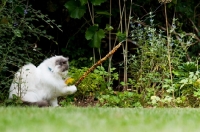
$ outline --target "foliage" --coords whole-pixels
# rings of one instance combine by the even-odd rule
[[[9,99],[5,100],[4,104],[2,105],[7,106],[23,106],[23,102],[22,102],[21,98],[15,95],[14,94],[12,99]]]
[[[95,97],[99,95],[101,91],[103,91],[109,87],[112,87],[112,83],[107,83],[106,80],[108,76],[110,76],[105,70],[104,67],[100,66],[99,66],[94,70],[95,71],[91,73],[77,86],[78,88],[78,90],[76,94],[74,95],[78,98],[81,98],[89,96],[95,96]],[[75,80],[75,82],[89,69],[85,67],[78,69],[74,67],[73,66],[70,70],[69,75],[71,77]],[[111,82],[113,82],[113,80],[117,80],[118,78],[118,74],[114,72],[114,69],[111,70]]]
[[[77,1],[71,0],[65,3],[65,7],[69,10],[70,15],[72,18],[76,18],[80,19],[85,14],[86,10],[86,8],[88,1],[84,0]],[[102,3],[106,1],[107,0],[89,0],[90,3],[95,6],[97,5],[101,5]]]
[[[75,100],[74,95],[69,95],[65,97],[60,97],[59,100],[59,105],[63,107],[66,107],[70,105],[73,105]]]
[[[200,75],[198,67],[199,67],[197,63],[196,65],[194,62],[186,62],[179,66],[178,69],[174,72],[175,74],[175,86],[174,84],[175,89],[175,93],[178,98],[178,99],[182,99],[182,101],[177,103],[181,103],[185,105],[187,105],[193,107],[199,107],[200,104],[199,99],[199,93],[200,85],[199,81]]]
[[[80,19],[83,17],[86,12],[87,6],[87,4],[91,3],[93,9],[93,6],[100,5],[106,1],[104,0],[91,0],[87,1],[83,0],[77,1],[71,0],[67,2],[66,2],[64,6],[69,10],[70,16],[71,18],[75,18]],[[111,29],[113,28],[108,28],[108,26],[106,26],[105,30],[101,29],[98,24],[93,21],[95,20],[92,20],[92,26],[88,27],[85,33],[85,38],[88,40],[90,40],[89,45],[94,48],[100,48],[101,44],[101,40],[105,37],[105,33]],[[95,15],[111,15],[105,11],[101,11],[97,10],[96,12],[95,10]],[[94,12],[91,12],[89,13],[94,15]],[[94,19],[94,16],[91,16],[91,19]],[[92,7],[88,7],[90,11],[90,9]]]
[[[105,107],[116,107],[127,108],[142,107],[141,102],[140,104],[141,99],[140,95],[136,93],[127,91],[121,92],[114,91],[110,89],[106,90],[105,90],[102,95],[98,98],[99,100],[99,105]]]
[[[44,25],[38,24],[38,21],[42,21],[44,22],[53,28],[53,26],[60,27],[55,24],[54,21],[49,19],[47,15],[42,14],[39,10],[37,11],[32,8],[31,5],[26,4],[24,0],[17,1],[4,0],[0,7],[0,39],[0,54],[1,58],[0,71],[0,78],[1,82],[0,89],[2,95],[0,100],[7,98],[8,89],[10,85],[12,80],[13,74],[19,67],[29,62],[34,62],[34,64],[38,64],[38,62],[41,62],[41,58],[44,59],[44,55],[41,52],[40,48],[37,47],[37,42],[42,38],[46,38],[46,39],[54,41],[52,36],[47,35]]]
[[[101,39],[105,37],[105,34],[103,29],[98,29],[98,25],[94,25],[94,26],[89,27],[86,32],[85,35],[85,36],[87,40],[91,40],[90,44],[88,45],[92,45],[91,46],[96,48],[100,48],[101,40]]]
[[[128,61],[130,74],[132,74],[134,82],[132,80],[131,84],[138,93],[142,93],[142,100],[143,106],[149,105],[164,106],[175,106],[174,101],[175,103],[176,98],[183,98],[183,96],[177,94],[178,90],[184,92],[182,88],[185,84],[183,82],[187,84],[192,82],[188,82],[188,78],[190,81],[191,75],[188,74],[194,75],[197,69],[194,65],[190,66],[185,65],[185,70],[183,74],[186,80],[180,81],[182,77],[176,78],[175,74],[180,74],[181,72],[179,68],[181,68],[181,64],[183,64],[186,59],[187,53],[188,48],[192,45],[194,36],[187,36],[183,33],[180,32],[178,36],[177,36],[172,33],[176,30],[175,25],[170,30],[170,38],[167,39],[167,35],[166,37],[161,30],[157,30],[154,26],[153,22],[153,18],[150,12],[150,18],[149,16],[150,26],[141,26],[139,21],[132,25],[132,40],[137,43],[139,47],[137,50],[137,55],[131,55]],[[173,70],[173,78],[170,78],[170,66],[172,66]],[[171,46],[166,45],[168,40]],[[171,56],[171,65],[168,63]],[[196,79],[193,79],[193,82],[197,80],[199,78],[197,76]],[[184,84],[182,86],[178,85],[180,82]],[[175,18],[173,23],[175,23]],[[190,92],[185,92],[188,94]],[[176,71],[179,70],[180,72]]]
[[[68,1],[65,5],[65,6],[69,11],[71,17],[74,18],[80,18],[84,15],[86,11],[86,7],[82,5],[81,4],[79,1],[75,1],[71,0],[72,1]]]

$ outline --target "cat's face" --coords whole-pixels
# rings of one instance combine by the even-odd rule
[[[68,70],[69,68],[68,58],[62,57],[60,57],[55,60],[55,64],[58,68],[60,73],[61,72],[64,72]]]
[[[55,56],[49,59],[50,63],[51,61],[52,66],[55,66],[53,67],[52,68],[52,69],[54,73],[62,74],[64,74],[62,75],[67,74],[69,67],[68,58],[67,57],[59,56]]]

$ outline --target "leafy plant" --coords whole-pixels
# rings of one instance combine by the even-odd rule
[[[81,19],[84,15],[86,12],[87,7],[86,9],[87,4],[91,3],[93,5],[91,6],[101,5],[106,0],[91,0],[87,1],[83,0],[77,1],[71,0],[67,2],[66,2],[64,6],[69,10],[70,16],[70,17],[75,18]],[[95,13],[90,12],[90,14],[92,21],[92,26],[88,27],[87,31],[85,33],[85,37],[87,40],[91,40],[89,44],[92,48],[100,48],[101,41],[105,36],[105,32],[104,30],[99,28],[98,23],[97,25],[94,21],[94,16],[91,15]],[[103,15],[108,14],[108,13],[101,11],[97,11],[96,14],[100,14]],[[89,8],[88,6],[89,10],[90,10],[90,5]],[[108,29],[107,27],[106,29]]]
[[[180,63],[183,63],[186,59],[188,49],[192,44],[194,36],[188,37],[183,33],[179,33],[178,37],[172,33],[176,30],[175,26],[170,29],[170,36],[165,36],[161,30],[157,30],[153,22],[153,17],[151,13],[149,19],[151,25],[147,26],[141,26],[138,19],[135,24],[132,24],[132,40],[137,43],[139,47],[137,50],[137,55],[130,55],[128,61],[129,71],[133,78],[132,84],[135,88],[138,93],[142,93],[143,97],[142,102],[145,104],[150,101],[152,105],[157,104],[155,105],[162,106],[166,104],[172,105],[176,97],[181,97],[176,95],[177,87],[177,79],[172,73],[169,69],[173,69],[173,74],[177,73],[176,69],[180,68]],[[188,71],[194,71],[195,67],[191,66],[185,67]],[[171,43],[168,47],[167,42]],[[158,105],[157,103],[161,103]],[[169,64],[170,61],[170,66]]]
[[[99,101],[99,105],[105,107],[118,107],[127,108],[127,107],[131,108],[138,107],[142,107],[141,102],[140,104],[141,95],[140,95],[136,93],[127,91],[121,92],[116,92],[110,89],[107,90],[103,92],[105,93],[98,97]]]
[[[69,10],[70,16],[70,17],[75,18],[81,19],[80,18],[85,14],[86,10],[87,3],[90,3],[95,6],[98,5],[100,5],[106,1],[107,0],[92,0],[86,1],[88,0],[83,0],[77,1],[71,0],[67,2],[66,2],[64,6]]]
[[[12,99],[6,99],[4,103],[5,106],[23,106],[23,102],[22,102],[21,98],[15,95],[14,94]]]
[[[198,97],[200,85],[199,81],[200,75],[198,67],[198,65],[193,62],[186,62],[179,66],[175,73],[175,77],[176,79],[174,83],[175,83],[174,88],[176,95],[176,96],[187,99],[183,102],[190,106],[195,107],[199,106],[199,100],[198,102],[199,95]]]
[[[85,35],[85,36],[87,40],[91,40],[89,45],[92,47],[96,48],[100,48],[101,43],[101,39],[105,37],[105,33],[103,29],[98,29],[98,25],[94,25],[94,26],[89,27],[86,32]]]
[[[60,97],[59,104],[60,105],[63,107],[70,106],[68,105],[73,105],[75,101],[74,95],[69,95],[66,97]]]
[[[80,99],[88,96],[92,96],[96,97],[103,91],[109,87],[113,86],[112,85],[112,83],[107,83],[106,80],[109,75],[108,72],[106,72],[104,68],[100,66],[98,66],[97,69],[93,70],[95,71],[91,73],[77,86],[78,88],[78,90],[75,96]],[[78,69],[73,67],[70,69],[69,76],[71,76],[75,81],[75,82],[86,72],[88,68],[84,68]],[[112,81],[118,79],[118,74],[116,73],[114,73],[114,69],[111,71],[112,75],[111,74]]]
[[[80,18],[84,15],[86,11],[86,7],[84,6],[83,1],[77,1],[71,0],[67,2],[64,6],[69,10],[70,16],[70,17],[75,18]]]

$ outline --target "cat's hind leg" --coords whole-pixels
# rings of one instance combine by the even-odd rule
[[[46,100],[44,100],[38,97],[37,94],[36,94],[33,92],[28,92],[21,98],[24,105],[32,106],[43,107],[48,107],[49,105],[48,101]]]

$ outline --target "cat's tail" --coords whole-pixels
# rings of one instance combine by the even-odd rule
[[[49,107],[49,103],[47,101],[43,101],[33,102],[23,101],[23,104],[26,105],[31,106],[44,107]]]

